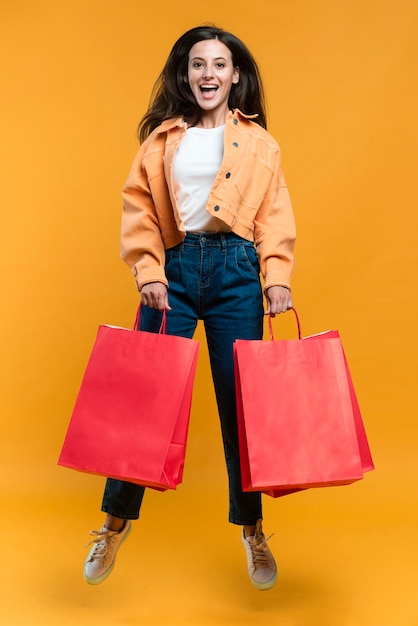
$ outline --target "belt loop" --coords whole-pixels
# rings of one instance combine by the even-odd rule
[[[225,235],[226,234],[220,233],[220,239],[223,250],[224,251],[225,251],[227,246],[227,243]]]

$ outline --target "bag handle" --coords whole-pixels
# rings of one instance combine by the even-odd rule
[[[299,317],[295,309],[296,308],[291,307],[291,308],[287,310],[292,310],[295,316],[298,330],[298,339],[300,340],[302,339],[302,335],[300,322]],[[268,317],[268,321],[270,337],[271,340],[274,341],[274,338],[272,324],[272,318],[270,314]]]
[[[159,334],[166,334],[167,319],[166,318],[166,310],[164,310],[163,313],[161,325],[159,330]],[[140,303],[137,310],[134,324],[133,329],[134,330],[139,330],[139,323],[140,317],[141,303]]]

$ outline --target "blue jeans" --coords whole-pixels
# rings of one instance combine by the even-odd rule
[[[203,320],[207,339],[211,368],[220,420],[229,484],[229,522],[241,525],[253,525],[262,515],[260,492],[244,493],[241,487],[233,359],[233,342],[237,339],[261,339],[263,331],[263,297],[259,274],[259,265],[253,244],[231,233],[223,234],[188,234],[182,243],[166,251],[166,273],[169,284],[168,298],[172,310],[167,312],[167,333],[189,338],[193,336],[198,320]],[[103,498],[102,511],[123,519],[138,519],[145,488],[133,484],[108,478]],[[157,333],[161,323],[162,313],[144,305],[141,309],[140,329]]]

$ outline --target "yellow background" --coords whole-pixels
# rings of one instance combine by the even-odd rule
[[[418,625],[417,574],[417,312],[417,79],[418,3],[414,0],[283,0],[197,3],[90,0],[0,0],[1,158],[1,403],[1,621],[6,625],[68,624],[117,625],[201,624],[319,626]],[[265,499],[265,527],[280,567],[279,585],[267,595],[254,591],[248,583],[238,529],[228,524],[226,482],[218,425],[203,336],[195,390],[184,484],[174,493],[146,495],[142,517],[120,555],[112,578],[99,588],[87,587],[81,575],[89,529],[101,525],[100,505],[103,480],[55,466],[84,367],[100,322],[131,326],[138,298],[132,276],[119,258],[120,191],[137,147],[135,132],[153,84],[175,39],[186,29],[210,20],[243,38],[261,65],[268,97],[270,130],[280,143],[298,224],[297,267],[292,288],[305,335],[338,327],[346,349],[377,469],[354,486],[306,492],[280,500]],[[276,334],[290,337],[294,332],[289,315],[275,322]]]

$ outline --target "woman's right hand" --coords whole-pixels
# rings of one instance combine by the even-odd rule
[[[157,309],[160,311],[171,310],[168,301],[168,292],[167,288],[163,283],[159,282],[152,282],[144,285],[141,290],[141,304],[148,306],[148,307]]]

